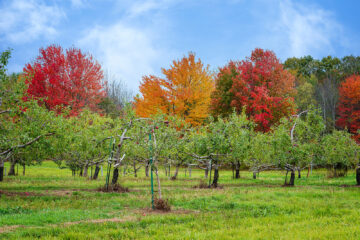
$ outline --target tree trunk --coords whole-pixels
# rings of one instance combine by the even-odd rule
[[[168,176],[168,170],[166,165],[164,165],[165,172],[165,176]],[[170,177],[170,174],[169,175]]]
[[[3,160],[0,160],[0,182],[3,181],[4,171],[4,164]]]
[[[133,164],[134,176],[135,177],[137,177],[137,171],[136,167],[136,163],[134,160]]]
[[[235,176],[234,172],[235,170],[235,165],[236,164],[232,163],[232,177],[234,180]]]
[[[83,177],[87,177],[88,175],[88,165],[85,165],[84,168],[83,173]]]
[[[310,170],[310,166],[309,164],[307,175],[307,179],[309,176]]]
[[[238,179],[240,178],[240,163],[241,162],[237,161],[236,166],[236,173],[235,178]]]
[[[146,177],[149,177],[149,164],[147,163],[145,167],[145,171]]]
[[[286,187],[287,183],[288,170],[286,172],[285,182],[284,184]]]
[[[176,167],[175,172],[172,178],[170,179],[175,180],[177,179],[177,178],[180,166],[180,164],[177,164]]]
[[[189,176],[191,179],[191,174],[192,170],[191,166],[189,166]]]
[[[293,169],[291,172],[291,175],[289,183],[290,186],[294,186],[295,176],[295,172]]]
[[[25,176],[25,171],[26,165],[24,163],[23,168],[23,176]]]
[[[207,167],[205,170],[205,175],[204,175],[206,179],[208,178],[208,174],[209,170]]]
[[[83,168],[80,168],[79,176],[82,176],[83,174]]]
[[[119,169],[117,168],[116,167],[113,171],[112,184],[115,185],[117,183],[119,174]]]
[[[15,169],[16,161],[11,161],[10,164],[11,162],[10,168],[8,172],[8,176],[15,176]]]
[[[301,178],[301,169],[299,167],[298,172],[298,178]]]
[[[218,184],[219,174],[218,166],[215,166],[214,171],[214,176],[212,186],[215,188],[217,188]]]
[[[358,166],[356,170],[356,177],[357,185],[360,185],[360,166]]]
[[[91,178],[94,180],[96,180],[98,178],[99,170],[100,172],[100,168],[97,164],[95,170],[93,177]]]
[[[253,179],[256,179],[256,172],[253,172]]]

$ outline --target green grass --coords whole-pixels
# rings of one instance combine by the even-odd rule
[[[193,189],[203,178],[203,170],[193,170],[191,179],[182,169],[178,180],[172,182],[162,173],[162,184],[163,196],[169,200],[173,211],[167,214],[154,213],[148,210],[150,206],[150,183],[141,170],[139,178],[129,175],[120,177],[119,182],[130,189],[130,193],[102,193],[90,190],[103,185],[105,181],[105,176],[96,181],[71,176],[71,170],[61,169],[51,162],[45,162],[40,166],[27,167],[26,176],[5,177],[5,181],[0,184],[0,190],[15,192],[27,192],[28,194],[8,196],[2,195],[0,199],[0,229],[8,229],[0,235],[0,239],[171,239],[360,239],[360,188],[352,187],[343,187],[343,185],[355,185],[354,172],[349,172],[348,177],[327,179],[325,170],[315,170],[307,179],[305,171],[301,179],[296,178],[295,188],[282,187],[284,180],[284,172],[276,171],[261,173],[257,180],[252,179],[252,173],[241,171],[241,179],[232,179],[231,171],[220,170],[220,183],[223,189]],[[93,223],[88,221],[95,219],[110,219],[112,218],[125,219],[121,222],[113,222]],[[15,225],[22,225],[20,227],[9,229]],[[71,225],[67,223],[81,221]]]

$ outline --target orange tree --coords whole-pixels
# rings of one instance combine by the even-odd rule
[[[181,60],[173,62],[169,69],[162,69],[162,73],[164,74],[164,78],[153,76],[144,76],[140,86],[141,96],[136,96],[134,102],[136,114],[142,117],[148,117],[159,112],[166,114],[175,115],[179,117],[194,126],[202,124],[209,114],[210,95],[214,88],[213,75],[209,70],[209,66],[204,66],[200,59],[196,60],[195,54],[189,53],[188,57],[183,57]]]

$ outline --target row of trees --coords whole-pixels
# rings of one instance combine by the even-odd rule
[[[316,60],[309,56],[302,58],[290,58],[282,65],[274,52],[256,48],[249,57],[241,61],[231,61],[223,67],[220,67],[217,74],[209,73],[209,67],[203,65],[200,59],[196,61],[194,54],[192,53],[178,61],[174,61],[169,69],[162,69],[165,78],[153,76],[145,76],[140,86],[141,95],[135,97],[134,105],[136,112],[139,116],[148,117],[159,112],[176,115],[194,126],[206,123],[209,116],[226,118],[235,110],[239,114],[245,106],[246,116],[256,123],[256,130],[266,132],[283,117],[288,117],[299,112],[306,110],[312,105],[321,109],[321,114],[329,132],[335,128],[340,129],[347,129],[358,140],[359,136],[357,132],[360,127],[360,93],[359,89],[360,81],[358,74],[360,70],[360,58],[348,57],[341,59],[329,57],[320,60]]]
[[[53,46],[42,50],[40,55],[33,63],[26,66],[23,74],[10,76],[6,75],[6,65],[11,51],[2,52],[0,63],[0,89],[1,93],[0,110],[1,130],[0,147],[0,180],[2,180],[4,161],[11,161],[10,175],[14,172],[16,162],[24,166],[40,162],[45,159],[51,159],[59,165],[68,167],[74,174],[78,171],[87,178],[89,168],[95,167],[93,179],[97,178],[101,166],[106,163],[113,168],[111,183],[117,184],[120,165],[136,173],[143,166],[147,175],[151,169],[157,176],[159,199],[161,195],[159,168],[163,165],[168,172],[169,166],[176,166],[172,178],[176,179],[180,166],[196,166],[204,170],[206,176],[214,170],[212,186],[216,187],[220,176],[219,169],[225,166],[233,166],[236,177],[240,177],[240,167],[245,166],[255,173],[270,169],[286,169],[286,176],[290,172],[290,185],[294,184],[296,172],[310,166],[325,166],[335,175],[359,164],[359,147],[347,131],[329,130],[323,110],[316,102],[296,114],[296,77],[281,64],[273,52],[256,49],[248,60],[231,62],[218,73],[214,82],[214,75],[192,54],[179,61],[174,61],[170,69],[163,69],[164,79],[153,76],[145,77],[140,89],[143,96],[136,96],[134,106],[122,104],[127,94],[116,91],[117,86],[102,82],[103,74],[96,61],[73,48],[64,53],[60,47]],[[348,129],[355,134],[359,104],[358,91],[352,91],[359,81],[357,76],[350,76],[343,81],[340,88],[343,117],[344,126],[355,125]],[[360,184],[360,171],[357,167],[357,183]],[[350,118],[346,118],[346,114],[355,114]]]

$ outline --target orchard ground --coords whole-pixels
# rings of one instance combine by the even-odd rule
[[[22,168],[19,168],[19,176],[11,177],[6,176],[4,182],[0,182],[0,239],[173,239],[360,239],[360,188],[356,187],[355,175],[352,169],[345,178],[327,178],[326,170],[314,170],[307,179],[305,170],[301,179],[296,178],[295,187],[283,187],[285,173],[280,171],[262,172],[256,180],[252,179],[252,172],[241,171],[241,179],[232,179],[232,171],[220,170],[220,189],[204,189],[194,188],[204,177],[204,171],[193,169],[191,179],[182,169],[177,180],[172,181],[161,172],[163,197],[169,200],[172,208],[170,212],[151,211],[150,179],[145,177],[143,168],[137,178],[132,175],[122,176],[118,179],[120,184],[129,188],[130,192],[122,193],[105,193],[94,190],[105,184],[105,175],[94,182],[79,176],[73,177],[69,169],[59,169],[53,162],[45,162],[39,166],[27,167],[26,176],[22,176]]]

